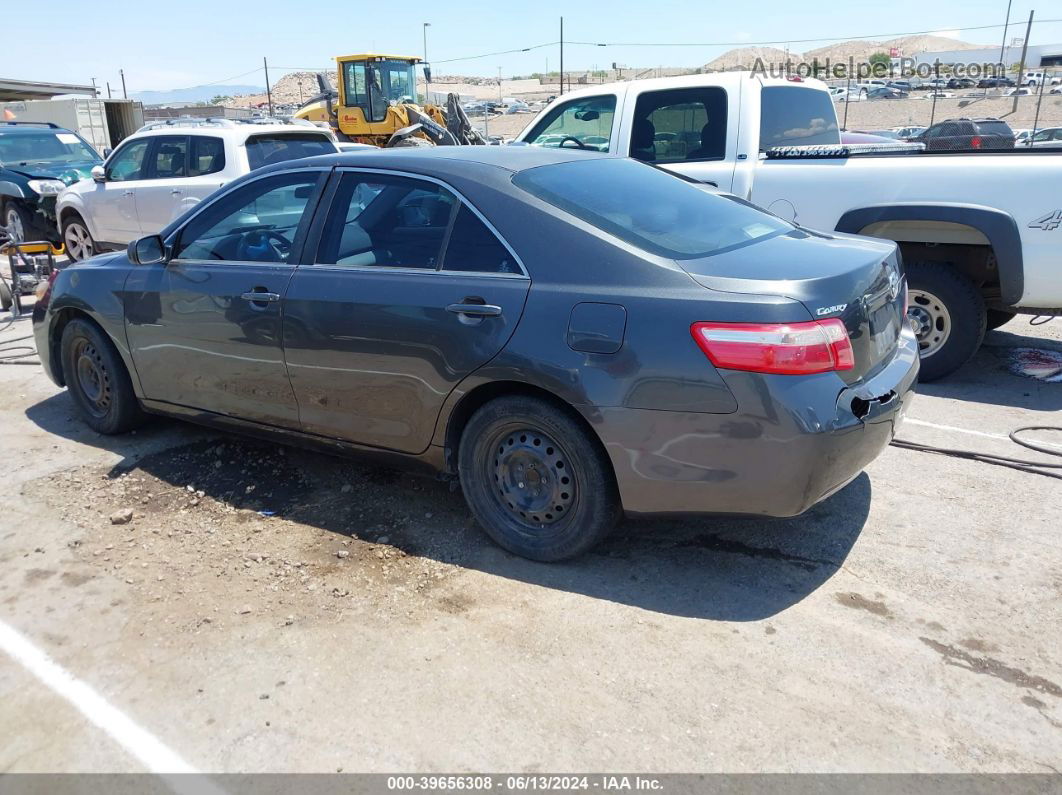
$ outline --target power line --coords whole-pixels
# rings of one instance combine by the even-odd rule
[[[823,37],[806,39],[788,39],[753,41],[680,42],[600,42],[570,41],[565,44],[600,47],[619,46],[642,47],[640,46],[668,47],[672,46],[683,47],[691,46],[700,47],[727,46],[757,46],[777,44],[791,44],[846,41],[864,39],[890,38],[917,35],[929,35],[937,33],[939,29],[931,30],[869,34],[852,36]],[[1002,28],[1003,24],[958,27],[964,32]],[[1039,20],[1040,23],[1062,22],[1062,18]]]
[[[484,58],[530,51],[558,45],[560,41],[553,41],[526,47],[494,52],[470,56],[440,60],[434,60],[434,64],[451,63],[461,61],[474,60]]]

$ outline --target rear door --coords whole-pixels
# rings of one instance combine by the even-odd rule
[[[322,169],[304,169],[274,174],[249,182],[205,207],[167,241],[175,251],[170,263],[132,268],[125,289],[127,338],[145,398],[281,427],[298,428],[298,412],[284,364],[281,337],[281,303],[295,269],[309,221],[327,171]]]
[[[426,179],[381,172],[345,171],[336,184],[329,211],[314,222],[320,242],[312,265],[300,266],[292,280],[284,306],[284,338],[289,377],[299,405],[303,431],[406,453],[426,451],[443,403],[458,381],[493,358],[507,342],[520,318],[530,283],[514,253],[503,243],[481,215],[446,186]]]
[[[153,146],[149,153],[146,175],[147,179],[137,189],[137,208],[140,227],[143,234],[156,234],[173,220],[180,195],[188,175],[189,147],[189,137],[185,135],[153,137]]]

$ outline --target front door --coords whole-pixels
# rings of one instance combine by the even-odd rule
[[[325,171],[307,169],[262,177],[208,205],[166,241],[174,248],[169,264],[134,268],[126,284],[126,324],[131,352],[145,398],[284,427],[298,427],[298,410],[285,370],[280,332],[283,302]]]
[[[514,255],[471,208],[443,186],[420,179],[350,171],[342,177],[327,215],[323,216],[320,246],[312,264],[298,268],[285,298],[284,337],[289,376],[298,401],[303,429],[311,433],[409,453],[420,453],[428,448],[443,402],[460,380],[495,356],[507,342],[519,321],[530,283]]]
[[[102,242],[125,244],[141,236],[136,200],[136,191],[148,183],[147,177],[148,151],[153,141],[150,137],[132,140],[120,147],[107,162],[105,168],[105,181],[94,185],[92,190],[84,194],[83,198],[96,239]]]

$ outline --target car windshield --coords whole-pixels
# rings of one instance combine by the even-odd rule
[[[535,196],[627,242],[654,254],[675,259],[690,259],[708,256],[741,247],[792,230],[791,225],[749,205],[710,192],[692,182],[661,169],[632,160],[595,158],[584,162],[578,161],[538,167],[521,172],[514,177],[514,184]]]
[[[30,132],[20,130],[16,132],[8,132],[0,131],[0,162],[10,165],[45,164],[60,165],[100,160],[99,155],[79,136],[70,132],[45,130]]]
[[[249,166],[252,171],[263,166],[290,160],[337,152],[337,146],[326,136],[316,133],[278,133],[249,137],[246,146]]]

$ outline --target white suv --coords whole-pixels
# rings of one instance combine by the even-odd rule
[[[119,248],[140,237],[157,232],[223,185],[259,167],[278,162],[338,151],[332,132],[304,123],[286,123],[276,120],[176,119],[148,124],[122,142],[103,164],[92,169],[92,177],[73,184],[57,197],[56,215],[61,237],[71,260],[80,260],[104,250]]]

